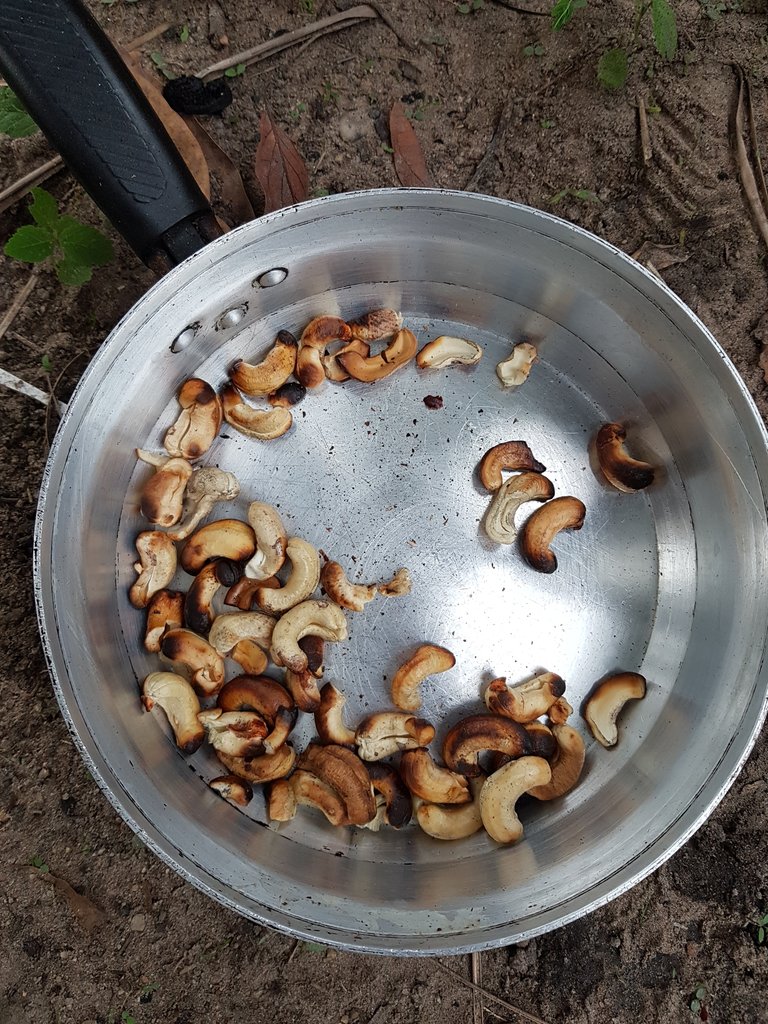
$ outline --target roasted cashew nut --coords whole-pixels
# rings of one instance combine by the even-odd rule
[[[325,379],[325,371],[321,361],[326,349],[333,341],[349,341],[352,336],[349,326],[340,317],[330,316],[321,316],[312,320],[302,332],[296,366],[296,374],[301,384],[310,389],[318,388]]]
[[[412,814],[412,802],[411,795],[397,771],[388,764],[377,762],[365,764],[374,790],[384,800],[384,809],[383,816],[386,823],[396,829],[402,828],[410,822]]]
[[[554,487],[549,479],[537,472],[523,472],[507,479],[496,491],[484,518],[483,525],[485,532],[491,541],[501,544],[513,544],[518,532],[515,523],[515,516],[522,505],[530,501],[544,502],[554,498]]]
[[[346,726],[343,719],[343,710],[346,700],[345,696],[330,681],[323,686],[320,692],[320,704],[314,713],[315,723],[318,735],[323,742],[343,746],[353,747],[355,743],[355,732]]]
[[[161,655],[164,660],[175,666],[182,666],[188,675],[193,685],[205,696],[211,696],[218,692],[224,682],[225,670],[223,659],[210,643],[189,629],[180,628],[167,631],[161,641]]]
[[[565,684],[561,677],[554,673],[544,672],[525,682],[509,688],[504,678],[495,679],[487,687],[484,694],[484,701],[490,711],[522,724],[531,723],[548,712],[551,707],[565,692]]]
[[[198,378],[189,378],[182,386],[178,395],[178,400],[182,410],[175,422],[166,433],[163,444],[169,456],[196,459],[203,455],[210,447],[217,435],[222,421],[222,411],[221,402],[210,384]]]
[[[217,501],[234,500],[239,494],[239,483],[233,474],[221,470],[216,467],[202,467],[194,471],[186,488],[185,503],[187,510],[184,520],[172,530],[168,531],[168,536],[175,541],[186,539],[196,528],[203,518],[209,514]]]
[[[402,567],[396,571],[391,580],[378,584],[377,589],[380,594],[385,597],[394,597],[407,595],[411,592],[412,586],[412,582],[408,568]]]
[[[237,519],[222,519],[207,524],[201,527],[188,537],[181,550],[180,560],[182,568],[191,575],[197,575],[206,563],[215,558],[224,558],[234,562],[241,562],[251,557],[255,549],[255,539],[253,531],[248,525]]]
[[[281,330],[278,334],[274,345],[258,364],[250,364],[241,359],[237,360],[231,368],[230,375],[233,384],[242,392],[251,397],[266,395],[275,391],[283,385],[294,371],[297,355],[297,341],[289,331]]]
[[[224,712],[219,707],[199,712],[198,719],[206,731],[208,741],[218,753],[223,753],[229,756],[247,758],[259,755],[264,752],[264,739],[268,732],[267,724],[261,716],[254,712]]]
[[[500,843],[516,843],[523,837],[524,828],[517,815],[515,806],[518,798],[533,788],[547,785],[551,778],[550,764],[541,757],[524,756],[505,765],[492,774],[486,781],[479,798],[482,823],[490,837]]]
[[[397,669],[391,684],[391,694],[394,705],[406,711],[417,711],[421,706],[421,685],[430,676],[448,671],[455,666],[455,656],[444,647],[432,644],[422,644],[408,660]]]
[[[503,482],[502,471],[512,472],[523,471],[530,471],[536,473],[542,473],[546,471],[546,467],[535,459],[531,450],[527,443],[521,440],[513,440],[500,443],[487,450],[480,463],[478,472],[482,485],[489,491],[496,491],[501,487]]]
[[[355,737],[359,756],[365,761],[378,761],[396,752],[429,745],[434,738],[435,728],[427,721],[404,712],[385,711],[371,714],[358,725]]]
[[[310,597],[317,587],[320,580],[320,561],[318,553],[312,545],[300,538],[295,537],[288,540],[285,549],[286,557],[290,560],[292,568],[290,575],[284,587],[260,589],[257,594],[258,605],[266,611],[273,614],[281,614]]]
[[[360,340],[364,342],[371,342],[390,337],[398,332],[402,326],[402,316],[400,312],[387,308],[381,308],[369,312],[348,324],[353,339]]]
[[[299,758],[298,767],[311,772],[330,786],[343,800],[349,822],[356,825],[363,825],[372,820],[376,813],[376,805],[370,778],[366,769],[359,757],[345,747],[330,745],[326,746],[310,743]]]
[[[338,356],[338,361],[347,373],[358,381],[373,382],[387,377],[406,364],[415,356],[418,344],[416,338],[410,330],[403,328],[394,337],[386,349],[377,355],[365,357],[351,351]]]
[[[531,755],[542,757],[551,763],[557,752],[557,743],[551,728],[539,721],[534,721],[524,725],[529,738]],[[496,767],[501,767],[502,762]]]
[[[200,703],[190,683],[179,675],[169,672],[154,672],[146,677],[142,686],[142,702],[146,711],[151,711],[155,705],[161,706],[173,731],[177,746],[184,754],[192,754],[199,748],[205,737],[205,731],[197,717],[200,710]]]
[[[264,754],[251,758],[236,757],[219,750],[216,751],[216,756],[229,771],[239,777],[253,784],[261,784],[285,777],[291,772],[296,762],[296,754],[290,744],[284,743],[272,754]]]
[[[405,784],[413,795],[431,803],[446,804],[462,804],[471,801],[470,787],[467,778],[436,764],[426,748],[403,751],[400,762],[400,774]]]
[[[481,751],[496,751],[514,758],[528,754],[530,749],[530,740],[523,726],[511,720],[492,714],[475,714],[459,721],[448,731],[443,743],[443,760],[450,769],[471,778],[479,776],[482,771],[478,759]]]
[[[308,666],[307,654],[299,647],[298,641],[309,634],[320,636],[325,640],[342,641],[347,639],[347,623],[341,608],[329,601],[307,600],[289,610],[278,620],[273,632],[270,653],[274,663],[296,673],[302,673]]]
[[[552,541],[562,530],[578,530],[582,527],[586,513],[585,505],[578,499],[569,495],[551,500],[535,511],[526,522],[522,529],[520,541],[521,552],[530,566],[540,572],[550,574],[557,570],[557,559],[551,548]]]
[[[253,789],[248,782],[233,774],[219,776],[211,780],[208,784],[211,789],[226,800],[239,806],[246,806],[253,797]]]
[[[307,713],[315,713],[321,705],[321,695],[316,676],[307,669],[300,672],[286,671],[285,678],[285,685],[300,710]]]
[[[329,381],[340,383],[350,379],[350,375],[346,372],[338,361],[338,356],[351,351],[365,357],[370,356],[370,344],[355,338],[343,344],[334,351],[328,351],[321,358],[326,377]]]
[[[267,400],[271,406],[289,409],[303,400],[306,395],[307,388],[295,381],[289,381],[267,396]]]
[[[159,653],[162,636],[168,630],[182,627],[184,616],[184,595],[180,592],[163,589],[155,593],[150,600],[147,609],[144,646],[147,651],[153,653]]]
[[[551,706],[548,712],[549,720],[552,725],[561,725],[565,724],[570,716],[573,712],[573,708],[568,701],[563,697],[559,697]]]
[[[185,489],[193,471],[191,464],[184,458],[158,458],[140,449],[136,449],[137,456],[140,460],[156,467],[156,471],[142,487],[140,512],[151,523],[167,527],[177,524],[182,515]]]
[[[360,612],[375,596],[378,589],[375,585],[352,584],[348,579],[341,565],[334,561],[326,561],[320,573],[320,582],[325,593],[337,604],[345,609]]]
[[[423,346],[416,358],[416,365],[421,369],[442,369],[456,364],[473,365],[479,362],[482,356],[482,348],[476,343],[459,337],[441,336]]]
[[[646,693],[646,680],[641,674],[630,672],[623,672],[611,676],[601,682],[596,686],[585,704],[583,714],[595,739],[606,747],[615,746],[618,740],[617,718],[627,701],[642,699]]]
[[[222,656],[228,656],[238,644],[244,641],[250,641],[256,644],[263,650],[268,650],[271,642],[275,625],[275,619],[261,612],[233,612],[220,614],[215,618],[209,634],[209,643]]]
[[[596,450],[600,468],[607,481],[620,491],[627,493],[632,493],[645,488],[653,483],[655,471],[653,466],[645,462],[634,459],[625,451],[626,430],[620,423],[607,423],[599,429],[596,439]]]
[[[536,347],[526,342],[522,342],[514,346],[510,355],[504,360],[497,364],[496,373],[500,381],[504,387],[517,387],[523,384],[527,379],[534,362],[539,358]]]
[[[248,519],[254,534],[256,547],[255,553],[245,567],[245,575],[251,579],[265,580],[275,575],[285,562],[287,539],[285,529],[277,509],[267,503],[255,501],[248,506]]]
[[[555,725],[552,730],[558,748],[551,763],[551,779],[549,783],[529,789],[529,794],[539,800],[547,801],[561,797],[573,789],[579,780],[585,763],[585,747],[583,739],[575,729],[566,725]]]
[[[271,440],[281,436],[289,430],[293,421],[292,413],[286,408],[279,406],[268,409],[258,409],[244,402],[234,385],[227,385],[222,389],[221,398],[224,418],[228,424],[246,436],[259,440]]]
[[[450,841],[468,837],[479,831],[482,827],[479,798],[486,781],[484,777],[470,779],[472,798],[471,802],[460,805],[447,806],[425,802],[418,805],[416,811],[417,823],[425,833],[438,840]]]
[[[211,626],[214,616],[212,604],[215,596],[222,586],[230,587],[236,583],[240,575],[239,564],[224,558],[217,558],[207,563],[196,576],[184,599],[184,624],[190,629],[199,634],[207,634]]]
[[[138,574],[138,578],[129,589],[129,600],[135,608],[146,608],[155,593],[168,587],[175,574],[177,565],[177,555],[175,547],[166,534],[159,531],[143,531],[136,539],[135,544],[140,560],[134,564],[134,569]]]

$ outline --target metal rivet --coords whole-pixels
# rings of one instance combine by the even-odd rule
[[[259,275],[253,283],[255,287],[268,288],[282,283],[288,277],[288,269],[277,267],[269,270]]]
[[[216,323],[216,330],[230,328],[236,326],[243,318],[247,310],[247,304],[229,309],[220,316]]]
[[[179,352],[186,348],[193,340],[200,326],[200,323],[194,323],[187,326],[174,340],[171,346],[171,351],[175,353]]]

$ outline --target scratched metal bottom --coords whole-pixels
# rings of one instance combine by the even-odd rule
[[[748,754],[765,712],[766,676],[762,669],[766,613],[765,435],[745,389],[709,333],[667,289],[611,247],[555,218],[499,201],[459,194],[397,191],[335,197],[265,218],[223,237],[162,280],[117,327],[85,374],[57,437],[47,469],[37,529],[36,580],[41,627],[59,700],[92,773],[125,819],[173,867],[207,893],[245,915],[289,932],[358,950],[420,954],[478,949],[520,940],[579,916],[630,887],[682,844],[720,799]],[[193,372],[218,385],[236,356],[257,360],[280,327],[298,332],[311,315],[339,312],[349,318],[381,304],[399,308],[422,342],[443,333],[465,335],[485,348],[477,367],[423,372],[413,366],[376,385],[326,386],[297,407],[291,434],[262,445],[225,428],[205,460],[237,474],[242,498],[220,511],[240,515],[255,498],[277,504],[290,533],[305,537],[367,583],[407,565],[415,583],[409,597],[375,602],[350,619],[350,641],[328,647],[326,676],[347,694],[349,721],[387,704],[387,680],[404,653],[426,640],[453,650],[457,666],[425,689],[424,713],[443,733],[459,716],[478,709],[482,683],[499,674],[515,682],[545,667],[562,674],[575,708],[600,675],[620,667],[648,677],[648,698],[626,710],[619,748],[606,752],[588,738],[587,769],[578,789],[561,801],[522,807],[527,838],[515,848],[499,848],[482,835],[446,846],[418,832],[335,830],[308,810],[278,828],[268,827],[260,793],[243,813],[224,803],[202,783],[220,770],[205,750],[187,762],[176,752],[162,718],[141,713],[138,682],[158,664],[141,650],[142,618],[126,601],[144,468],[135,468],[134,446],[156,447],[176,414],[175,390]],[[491,545],[479,526],[488,501],[473,472],[488,446],[517,437],[527,440],[560,494],[577,494],[588,508],[584,529],[558,539],[559,570],[550,577],[526,566],[516,548]],[[633,451],[664,468],[646,493],[623,496],[600,481],[589,460],[588,441],[606,418],[628,423]],[[494,367],[522,335],[537,343],[540,359],[524,387],[505,392]],[[251,284],[262,272],[278,265],[289,270],[284,283],[265,290]],[[195,322],[195,340],[179,353],[169,350],[174,337]],[[221,314],[236,306],[245,312],[237,326],[216,329]],[[314,734],[310,717],[297,730],[299,745]],[[443,408],[427,409],[426,395],[440,395]]]

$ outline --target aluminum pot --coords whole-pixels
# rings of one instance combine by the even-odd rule
[[[404,954],[462,952],[519,941],[568,922],[627,890],[677,850],[717,805],[749,754],[766,713],[765,647],[768,459],[765,430],[742,382],[710,332],[664,285],[615,248],[551,215],[486,197],[443,191],[384,190],[324,198],[263,217],[201,247],[155,285],[110,334],[79,383],[53,444],[42,487],[36,532],[35,583],[43,642],[61,709],[90,770],[119,813],[159,856],[202,891],[255,921],[352,950]],[[500,848],[481,835],[444,845],[417,831],[335,830],[307,812],[279,828],[268,827],[261,795],[243,813],[224,803],[203,783],[219,771],[207,751],[184,760],[159,720],[141,712],[137,684],[158,665],[141,648],[143,621],[127,601],[144,470],[135,466],[134,447],[156,447],[176,414],[175,391],[193,373],[219,385],[236,356],[258,359],[280,328],[296,330],[318,313],[358,314],[382,304],[399,308],[422,340],[444,332],[471,337],[485,348],[478,367],[419,374],[412,367],[376,385],[328,386],[297,408],[295,429],[264,445],[224,430],[204,461],[232,470],[242,482],[242,497],[222,511],[240,515],[253,497],[277,504],[289,528],[373,580],[407,564],[415,580],[412,594],[353,617],[350,641],[329,652],[326,675],[347,693],[349,721],[388,702],[387,682],[404,651],[426,639],[452,648],[458,666],[425,692],[424,713],[439,731],[479,705],[480,684],[492,674],[517,680],[544,666],[562,674],[576,708],[597,678],[619,667],[647,676],[649,694],[624,717],[620,745],[609,752],[588,740],[587,769],[579,786],[563,800],[524,807],[525,839],[513,848]],[[560,568],[551,577],[533,573],[513,548],[502,550],[484,540],[479,524],[489,499],[473,478],[478,459],[490,445],[512,437],[526,438],[561,494],[577,494],[588,507],[584,528],[560,544]],[[175,195],[194,197],[181,228],[158,229],[156,212],[137,228],[117,187],[95,186],[91,168],[68,156],[117,224],[131,221],[136,250],[155,263],[199,246],[209,220],[189,181]],[[663,468],[647,492],[627,496],[610,489],[589,464],[588,442],[601,422],[618,419],[630,425],[635,451]],[[40,89],[4,13],[0,11],[0,66],[51,135],[62,134],[40,111]],[[107,45],[77,7],[46,0],[32,4],[76,50],[84,38],[103,69]],[[502,390],[493,368],[523,334],[537,343],[540,359],[524,388]],[[181,174],[156,125],[114,62],[109,74],[140,114],[144,144]],[[297,746],[313,735],[311,720],[299,726]],[[442,409],[427,409],[426,395],[440,395]]]

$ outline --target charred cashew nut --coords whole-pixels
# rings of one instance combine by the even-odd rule
[[[384,820],[392,827],[398,829],[403,827],[410,822],[412,814],[412,802],[410,793],[397,772],[388,764],[373,762],[366,765],[374,791],[384,799]]]
[[[180,676],[170,672],[154,672],[146,677],[142,686],[142,702],[146,711],[151,711],[156,704],[162,708],[173,731],[177,746],[184,754],[192,754],[200,747],[205,736],[205,730],[196,717],[200,711],[200,703],[189,682]]]
[[[333,352],[328,352],[320,358],[327,378],[333,382],[343,382],[350,379],[350,375],[346,372],[338,361],[338,356],[351,351],[365,357],[370,356],[370,346],[365,342],[358,339],[352,339]]]
[[[311,633],[331,641],[342,641],[348,639],[347,623],[341,608],[329,601],[317,600],[307,600],[297,605],[282,616],[274,627],[270,652],[273,662],[295,673],[302,673],[308,667],[308,656],[299,646],[298,641]]]
[[[225,672],[223,659],[213,647],[206,640],[189,630],[181,628],[167,631],[161,640],[161,656],[175,666],[183,666],[188,674],[191,682],[204,696],[210,696],[218,692],[224,682]]]
[[[365,766],[356,754],[344,747],[334,745],[320,746],[311,742],[299,758],[298,767],[310,771],[334,790],[343,800],[349,823],[357,825],[363,825],[372,820],[377,812],[371,781]]]
[[[287,537],[280,515],[274,507],[266,503],[255,501],[249,504],[247,516],[255,537],[256,548],[255,553],[245,567],[245,575],[251,579],[265,580],[275,575],[285,562]]]
[[[320,582],[325,593],[340,606],[352,611],[362,611],[366,605],[375,597],[377,590],[375,585],[352,584],[346,576],[343,568],[337,561],[327,561],[320,572]]]
[[[268,728],[263,718],[255,712],[223,712],[219,707],[199,712],[198,719],[206,731],[208,740],[217,752],[222,752],[230,756],[248,758],[262,753],[264,748],[263,741],[268,732]]]
[[[282,778],[271,783],[268,788],[266,804],[268,818],[272,821],[284,822],[292,820],[295,816],[297,809],[297,803],[291,779]]]
[[[443,804],[462,804],[471,801],[469,783],[465,777],[436,764],[425,747],[403,752],[400,762],[400,773],[405,784],[414,795],[428,802]]]
[[[550,546],[555,536],[563,530],[578,530],[582,527],[586,513],[585,505],[578,499],[569,495],[553,499],[534,511],[522,528],[520,543],[522,554],[531,567],[542,573],[554,573],[557,568],[557,559]]]
[[[281,586],[280,582],[275,576],[263,581],[254,580],[243,575],[227,592],[223,604],[238,608],[243,611],[250,611],[256,603],[257,592],[263,588],[277,588]]]
[[[416,365],[422,369],[442,369],[456,364],[473,365],[479,362],[482,356],[482,348],[476,343],[462,338],[447,336],[441,336],[423,346],[416,358]]]
[[[323,687],[320,693],[320,703],[314,714],[316,728],[318,735],[323,742],[344,746],[355,746],[355,732],[345,725],[343,719],[343,710],[346,700],[345,696],[329,681]]]
[[[217,704],[224,711],[256,711],[269,722],[273,721],[281,709],[293,710],[295,706],[293,699],[284,687],[273,678],[262,675],[254,676],[242,675],[227,682],[218,695]]]
[[[296,375],[301,384],[310,389],[318,388],[325,379],[325,373],[321,358],[329,344],[335,341],[349,341],[352,336],[350,329],[346,322],[335,316],[321,316],[312,320],[302,332],[296,366]]]
[[[180,562],[183,569],[191,575],[196,575],[207,562],[215,558],[225,558],[234,562],[240,562],[251,557],[255,549],[255,540],[254,533],[248,525],[237,519],[222,519],[210,523],[196,530],[186,541],[181,550]]]
[[[142,488],[140,509],[143,516],[151,523],[167,527],[178,523],[182,515],[185,489],[194,469],[186,459],[157,457],[140,449],[136,449],[137,457],[142,461],[157,467],[155,472]]]
[[[515,516],[522,505],[531,501],[546,502],[554,497],[554,487],[549,479],[537,472],[523,472],[507,479],[495,493],[483,521],[483,528],[491,541],[501,544],[513,544],[518,532],[515,523]]]
[[[258,409],[245,403],[232,385],[228,385],[220,392],[224,416],[227,423],[246,436],[260,440],[271,440],[283,435],[290,429],[293,419],[291,412],[285,408]]]
[[[195,459],[203,455],[210,447],[219,431],[222,420],[222,411],[221,402],[210,384],[198,378],[189,378],[182,386],[178,394],[178,400],[182,410],[176,421],[166,433],[163,444],[169,456]]]
[[[308,713],[313,713],[317,711],[321,702],[321,695],[316,677],[307,669],[298,673],[287,670],[285,676],[285,684],[300,711]]]
[[[377,761],[398,751],[414,749],[431,743],[435,734],[435,728],[426,720],[412,716],[404,712],[393,712],[387,711],[373,714],[364,719],[357,728],[355,737],[359,756],[366,762]]]
[[[297,341],[289,331],[281,330],[277,335],[274,345],[258,364],[250,364],[239,358],[233,365],[230,372],[232,383],[241,391],[251,397],[266,395],[281,387],[294,371],[297,354]]]
[[[145,649],[152,653],[159,653],[162,635],[168,630],[181,627],[183,622],[184,597],[182,593],[164,589],[155,593],[148,603],[144,645]]]
[[[601,426],[596,438],[596,451],[601,470],[607,481],[620,491],[627,493],[633,493],[649,486],[654,481],[654,467],[645,462],[634,459],[625,451],[626,429],[619,423],[609,423]]]
[[[212,605],[213,600],[221,586],[230,587],[236,583],[240,575],[239,565],[229,559],[219,558],[207,563],[196,576],[184,599],[184,622],[188,628],[199,634],[207,634],[211,626],[214,616]]]
[[[484,701],[490,711],[522,724],[530,723],[547,713],[556,700],[560,698],[565,691],[565,684],[561,677],[552,672],[545,672],[511,688],[507,686],[505,678],[494,679],[487,687],[484,694]]]
[[[233,612],[220,615],[215,618],[209,634],[209,642],[221,656],[228,656],[238,644],[244,641],[251,641],[256,644],[263,650],[269,650],[275,624],[275,619],[260,612]]]
[[[216,755],[221,763],[232,773],[243,779],[254,784],[261,784],[287,776],[292,770],[296,761],[295,750],[286,742],[272,754],[265,754],[252,758],[245,758],[232,756],[221,751],[216,751]]]
[[[580,777],[585,763],[585,744],[579,733],[568,725],[556,725],[553,730],[556,746],[556,752],[551,764],[551,781],[547,784],[531,788],[528,792],[537,799],[545,801],[561,797],[574,788]]]
[[[325,642],[322,636],[310,634],[299,640],[299,647],[307,657],[307,671],[313,676],[318,679],[322,677],[324,673],[324,646]]]
[[[526,442],[518,440],[503,442],[494,446],[487,451],[481,460],[478,471],[481,482],[487,491],[496,491],[501,487],[503,482],[502,471],[514,472],[521,471],[531,471],[535,473],[542,473],[546,471],[546,467],[535,459],[531,450]]]
[[[516,387],[522,385],[528,377],[534,362],[538,359],[537,348],[529,343],[523,342],[514,346],[510,356],[496,365],[496,374],[504,387]]]
[[[367,313],[355,321],[351,321],[348,325],[353,338],[366,342],[371,342],[390,337],[402,328],[402,316],[400,312],[387,308],[381,308]]]
[[[534,756],[542,757],[551,763],[557,752],[558,746],[554,735],[551,729],[541,722],[535,721],[524,725],[530,741],[530,753]]]
[[[564,725],[573,712],[573,708],[570,704],[564,697],[561,697],[550,706],[548,714],[550,722],[554,725]]]
[[[472,801],[462,805],[444,806],[432,803],[420,803],[416,812],[417,820],[423,831],[435,839],[449,841],[468,837],[482,829],[482,820],[480,812],[479,798],[486,780],[483,776],[470,781]]]
[[[285,586],[276,589],[268,588],[260,589],[257,594],[259,606],[266,611],[275,614],[284,612],[310,597],[317,587],[320,579],[320,560],[316,549],[306,541],[295,537],[288,540],[285,551],[287,557],[291,562],[292,570]]]
[[[306,395],[307,388],[295,381],[289,381],[267,396],[267,400],[271,406],[288,409],[302,401]]]
[[[530,756],[524,756],[503,766],[486,780],[479,799],[482,823],[490,837],[500,843],[516,843],[523,837],[523,826],[517,815],[515,805],[520,796],[535,787],[546,786],[551,780],[551,770],[547,761],[542,758]]]
[[[409,594],[412,588],[412,584],[410,574],[407,568],[401,567],[394,575],[390,581],[378,584],[377,589],[380,594],[385,597],[390,597],[403,596]]]
[[[223,775],[213,779],[208,783],[209,787],[226,800],[240,806],[246,806],[252,798],[253,790],[250,784],[234,775]]]
[[[228,654],[229,658],[237,663],[244,672],[251,675],[259,675],[265,671],[268,665],[268,656],[253,640],[245,639],[239,641]]]
[[[583,714],[595,739],[606,747],[613,747],[618,741],[617,717],[628,700],[642,699],[646,693],[646,680],[641,674],[629,672],[623,672],[611,676],[597,685],[586,702]]]
[[[415,356],[418,344],[414,335],[410,330],[403,328],[394,337],[387,347],[379,355],[364,357],[354,352],[350,352],[338,356],[338,361],[346,372],[358,381],[373,382],[387,377],[406,364]]]
[[[477,714],[459,721],[448,731],[443,744],[443,760],[450,769],[471,778],[481,775],[481,768],[478,761],[479,753],[483,751],[497,751],[517,759],[530,751],[530,740],[523,726],[511,720],[492,714]]]
[[[432,644],[423,644],[417,650],[414,655],[398,668],[391,682],[391,694],[394,705],[406,711],[417,711],[421,706],[421,684],[430,676],[447,671],[455,666],[455,656],[445,648]]]
[[[137,536],[135,544],[140,561],[134,564],[134,569],[138,574],[138,578],[129,589],[129,600],[135,608],[145,608],[153,596],[159,591],[168,587],[176,571],[177,561],[176,549],[167,535],[159,531],[144,531]]]
[[[203,467],[194,471],[186,489],[185,500],[187,511],[185,519],[173,530],[168,531],[168,536],[175,541],[186,539],[196,528],[203,518],[209,514],[217,501],[233,500],[239,496],[239,484],[234,475],[214,467]]]

